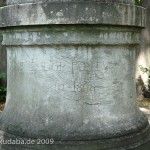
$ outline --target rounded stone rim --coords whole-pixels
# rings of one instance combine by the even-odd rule
[[[0,32],[3,34],[3,45],[9,46],[30,45],[38,45],[38,46],[42,45],[46,45],[65,46],[74,45],[78,46],[85,45],[89,46],[92,45],[92,46],[113,45],[117,46],[118,45],[138,45],[140,42],[140,33],[138,29],[133,27],[128,28],[124,27],[123,29],[117,26],[117,27],[104,26],[90,25],[62,25],[58,26],[56,25],[53,25],[49,26],[43,26],[37,27],[33,26],[27,27],[23,27],[19,28],[13,27]],[[34,36],[31,37],[31,31]],[[38,39],[40,35],[42,38]]]
[[[25,4],[11,5],[3,7],[0,8],[0,17],[1,15],[0,23],[0,27],[22,26],[37,25],[41,25],[62,24],[94,24],[109,25],[130,26],[144,27],[145,25],[145,9],[142,7],[126,4],[109,3],[91,2],[61,2],[63,3],[57,2],[52,2],[50,3],[31,3]]]
[[[54,141],[54,144],[50,146],[52,150],[56,148],[62,150],[66,149],[67,148],[74,148],[74,150],[82,149],[86,149],[88,150],[92,149],[95,150],[99,150],[100,147],[102,149],[100,150],[105,150],[110,149],[110,148],[114,150],[127,149],[131,149],[136,148],[150,141],[150,127],[148,124],[147,126],[138,132],[127,135],[120,137],[116,137],[109,139],[96,140],[90,141],[91,140],[85,141]],[[22,137],[8,133],[2,130],[0,130],[0,139],[6,140],[8,139],[14,141],[12,140],[18,139],[22,141],[27,141],[28,139],[33,140],[36,142],[33,144],[23,146],[18,144],[12,146],[19,148],[28,148],[29,145],[30,149],[35,149],[40,150],[44,147],[45,149],[50,148],[49,145],[41,145],[37,144],[37,140],[39,139],[33,139],[29,137],[29,138]],[[12,145],[1,145],[5,148],[6,148]],[[5,138],[2,137],[4,136]]]
[[[75,2],[75,0],[62,0],[64,1],[60,0],[22,0],[24,1],[20,0],[7,0],[7,5],[22,4],[27,3],[31,3],[46,2]],[[134,0],[87,0],[90,1],[94,1],[92,2],[96,1],[101,2],[113,3],[117,3],[132,4],[133,5],[134,4]],[[80,0],[80,2],[84,2],[86,0]]]

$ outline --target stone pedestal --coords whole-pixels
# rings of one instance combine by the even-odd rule
[[[1,149],[5,150],[12,149],[18,150],[39,149],[66,150],[70,149],[77,150],[91,150],[126,149],[138,147],[149,140],[149,125],[147,119],[141,112],[137,106],[135,92],[135,81],[134,77],[135,71],[135,54],[140,41],[140,33],[145,24],[145,10],[141,7],[137,7],[133,5],[122,4],[127,1],[122,1],[122,3],[106,2],[101,1],[97,2],[90,1],[72,2],[46,2],[38,1],[41,3],[31,3],[11,5],[0,9],[0,13],[2,17],[0,21],[0,26],[3,33],[3,44],[7,49],[8,71],[8,87],[6,107],[1,115],[1,139],[5,140],[12,139],[19,139],[25,141],[29,139],[36,140],[44,140],[53,138],[55,142],[53,145],[48,144],[14,145],[5,144],[1,145]],[[22,1],[8,1],[8,4],[20,3]],[[29,3],[35,1],[25,1]]]

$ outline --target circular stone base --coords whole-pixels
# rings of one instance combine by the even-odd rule
[[[27,150],[31,149],[32,150],[34,149],[39,150],[50,150],[48,149],[55,150],[71,150],[69,149],[76,150],[109,150],[107,149],[115,150],[119,150],[126,149],[124,150],[133,149],[135,150],[142,145],[150,142],[150,127],[148,126],[141,131],[133,134],[120,137],[113,138],[109,139],[105,139],[89,141],[55,141],[55,139],[49,139],[50,138],[44,139],[34,139],[21,137],[6,133],[5,132],[1,130],[0,133],[0,149],[3,150]]]

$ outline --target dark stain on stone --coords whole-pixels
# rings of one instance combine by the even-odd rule
[[[6,0],[0,0],[0,7],[7,5],[6,4]]]

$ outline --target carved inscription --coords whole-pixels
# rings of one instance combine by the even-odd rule
[[[36,63],[33,61],[29,62],[19,62],[19,71],[35,72],[37,72],[44,71],[44,72],[52,70],[53,71],[63,71],[65,67],[65,66],[66,65],[61,62],[36,62]]]
[[[113,79],[115,75],[112,75],[115,70],[121,70],[117,68],[120,67],[120,62],[117,61],[117,59],[112,59],[112,52],[107,49],[102,51],[102,55],[96,52],[100,49],[93,49],[89,48],[85,50],[85,53],[77,50],[69,50],[65,54],[63,50],[58,52],[57,49],[51,49],[51,51],[46,49],[43,50],[39,49],[39,52],[37,53],[32,53],[32,55],[25,54],[19,51],[10,56],[15,57],[16,55],[25,56],[23,59],[16,60],[12,62],[11,67],[12,71],[18,67],[17,70],[19,70],[20,74],[22,73],[28,77],[29,77],[29,81],[32,81],[34,76],[36,81],[33,82],[38,82],[37,85],[41,86],[46,93],[47,97],[56,96],[57,93],[61,95],[62,98],[73,100],[91,105],[95,105],[100,103],[100,99],[104,99],[110,91],[110,95],[115,87],[118,91],[117,84],[112,88],[106,84],[113,85]],[[41,55],[36,61],[37,54]],[[107,80],[109,77],[109,81],[104,83],[104,80]],[[70,55],[73,53],[76,55]],[[96,54],[99,55],[100,56],[96,56]],[[66,57],[69,55],[71,57]],[[83,54],[83,59],[81,58]],[[110,79],[110,74],[112,76]]]
[[[68,68],[72,69],[73,74],[76,71],[84,72],[85,71],[89,71],[89,75],[89,76],[93,76],[90,73],[90,72],[92,73],[94,71],[99,71],[105,69],[105,70],[109,69],[113,69],[118,63],[112,62],[108,62],[107,64],[104,62],[92,61],[94,62],[87,62],[81,61],[71,62],[70,64],[66,64],[69,65],[67,66],[66,65],[65,63],[61,62],[54,62],[50,61],[44,62],[35,62],[34,60],[30,62],[26,62],[24,61],[18,62],[20,70],[19,68],[20,71],[25,71],[30,72],[35,71],[39,72],[40,71],[52,71],[50,70],[57,71],[64,71],[65,69],[65,67],[70,67]],[[71,71],[71,70],[69,71],[70,73]],[[12,67],[11,69],[13,69]]]
[[[74,82],[74,92],[83,92],[87,95],[88,95],[92,93],[94,94],[95,93],[95,89],[96,89],[95,85],[91,83],[85,83],[81,84],[81,83]]]
[[[53,84],[55,85],[51,86],[52,89],[56,91],[67,91],[67,89],[65,85],[63,84]]]
[[[99,70],[99,62],[97,61],[98,62],[93,61],[95,62],[87,62],[80,61],[76,62],[72,62],[72,69],[74,73],[74,70],[78,69],[80,71],[92,71],[93,70],[94,71]]]
[[[68,84],[64,85],[66,84],[61,84],[57,83],[53,85],[50,85],[50,89],[52,89],[56,91],[65,91],[78,93],[76,92],[82,92],[86,94],[87,95],[91,94],[92,92],[94,95],[96,88],[96,86],[94,84],[86,82],[84,83],[80,83],[77,81],[73,81],[75,82],[70,85],[72,86],[66,85]]]

